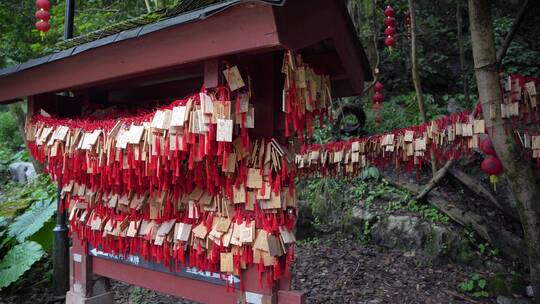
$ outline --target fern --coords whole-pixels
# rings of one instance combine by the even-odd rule
[[[0,290],[16,281],[36,262],[41,259],[45,252],[39,244],[31,241],[27,241],[13,247],[0,262]]]
[[[20,216],[16,218],[9,228],[8,234],[12,237],[16,238],[18,242],[22,243],[28,238],[40,230],[51,218],[56,210],[56,205],[54,199],[45,200],[39,201],[33,204],[30,209]]]

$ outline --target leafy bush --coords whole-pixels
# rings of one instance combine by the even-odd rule
[[[0,142],[5,148],[10,150],[15,151],[19,150],[24,143],[22,135],[19,131],[18,127],[17,122],[13,116],[8,110],[4,112],[0,112]]]
[[[9,183],[5,185],[5,190],[0,197],[3,202],[0,207],[0,289],[8,286],[19,279],[35,262],[39,261],[52,244],[52,228],[54,224],[52,219],[56,209],[56,188],[51,182],[49,178],[44,176],[39,176],[34,182],[24,185]],[[17,216],[23,209],[24,213]]]
[[[385,101],[380,113],[383,119],[382,123],[377,123],[375,120],[375,115],[370,106],[365,108],[367,120],[365,129],[370,134],[374,134],[388,131],[400,128],[403,128],[422,123],[416,99],[416,92],[410,92],[410,93],[396,96]],[[440,115],[446,114],[446,109],[438,105],[432,95],[425,94],[424,99],[428,119],[433,119]]]
[[[468,293],[475,297],[480,298],[485,298],[490,296],[486,289],[487,285],[487,281],[481,276],[477,273],[475,273],[470,276],[468,280],[461,282],[458,286],[461,291]]]

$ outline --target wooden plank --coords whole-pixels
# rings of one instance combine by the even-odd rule
[[[157,71],[188,63],[230,54],[275,47],[279,45],[276,28],[271,7],[267,5],[257,4],[235,6],[204,20],[183,24],[140,37],[112,44],[87,51],[68,58],[46,64],[4,77],[0,78],[0,102],[4,102],[22,97],[44,93],[96,85]]]
[[[236,303],[237,295],[231,292],[227,292],[225,287],[220,285],[212,284],[202,281],[179,277],[174,276],[169,274],[120,263],[97,257],[92,257],[93,273],[106,277],[171,295],[196,301],[203,303]]]

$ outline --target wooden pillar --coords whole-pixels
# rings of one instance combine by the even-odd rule
[[[108,279],[103,277],[95,276],[92,270],[92,256],[88,255],[84,248],[80,244],[78,240],[74,238],[72,247],[70,249],[70,289],[66,295],[66,304],[112,304],[114,299],[113,293],[110,290],[110,284]]]

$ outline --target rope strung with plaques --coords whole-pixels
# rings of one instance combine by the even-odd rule
[[[473,150],[479,148],[489,156],[482,165],[482,169],[489,175],[492,183],[497,183],[496,175],[502,173],[502,167],[493,149],[485,148],[492,145],[488,138],[481,139],[487,133],[485,121],[481,117],[482,107],[478,103],[475,117],[468,111],[440,117],[430,122],[363,138],[354,138],[344,141],[335,141],[322,144],[303,145],[300,152],[295,156],[295,164],[297,168],[297,176],[304,178],[341,174],[350,176],[355,175],[368,164],[380,167],[393,166],[398,169],[415,170],[417,174],[422,165],[429,162],[430,150],[434,150],[436,159],[439,163],[471,154]],[[510,75],[503,81],[504,96],[500,111],[502,118],[510,120],[512,126],[505,131],[513,134],[525,159],[534,158],[540,169],[540,133],[537,128],[540,124],[540,107],[538,107],[538,89],[540,78],[528,78],[518,75]],[[494,103],[488,103],[489,118],[497,115]]]

